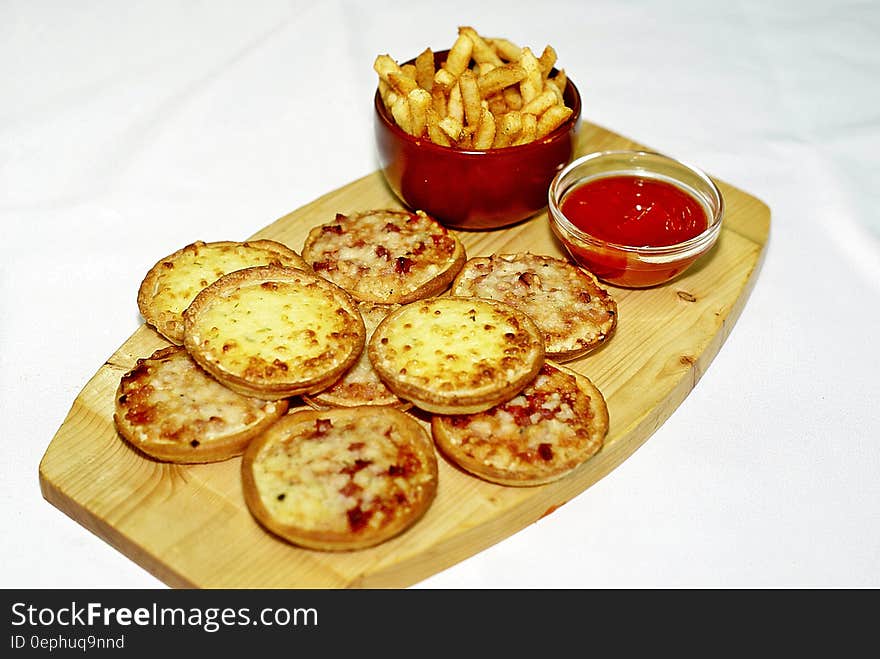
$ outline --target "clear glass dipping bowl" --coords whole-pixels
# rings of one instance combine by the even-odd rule
[[[548,213],[552,230],[574,260],[606,283],[626,288],[645,288],[665,283],[680,275],[715,244],[721,230],[724,210],[722,193],[712,179],[702,170],[678,160],[654,152],[633,150],[612,150],[592,153],[573,160],[554,177],[548,190]],[[673,184],[696,199],[707,215],[708,226],[702,233],[683,242],[666,246],[639,246],[618,244],[597,238],[572,223],[560,210],[566,193],[581,184],[595,178],[626,175],[656,179]]]

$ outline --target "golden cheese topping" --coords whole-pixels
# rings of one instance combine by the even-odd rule
[[[486,409],[512,396],[535,376],[544,359],[543,343],[539,332],[531,318],[507,304],[490,300],[444,296],[408,304],[386,317],[375,330],[368,344],[368,356],[378,374],[397,395],[428,411],[439,413],[468,412]]]
[[[453,281],[451,293],[458,296],[473,296],[499,300],[514,306],[532,316],[542,333],[547,356],[558,361],[567,361],[583,355],[605,342],[617,325],[617,305],[611,295],[600,286],[593,275],[564,259],[526,253],[471,258]]]
[[[274,266],[260,266],[237,271],[224,276],[200,293],[185,312],[185,346],[199,364],[228,386],[266,398],[275,399],[320,390],[335,380],[358,359],[365,343],[365,328],[354,302],[343,290],[318,276],[304,271]]]
[[[183,323],[182,314],[199,292],[225,274],[247,267],[270,264],[300,268],[307,268],[306,263],[299,254],[281,243],[270,240],[256,240],[243,242],[225,241],[211,242],[197,241],[160,260],[150,269],[142,282],[138,292],[138,307],[147,323],[154,326],[166,339],[177,344],[183,344]]]
[[[354,549],[378,544],[412,525],[427,509],[435,496],[437,484],[437,462],[430,436],[414,419],[394,408],[336,408],[328,411],[305,410],[289,414],[250,446],[243,461],[242,470],[246,499],[255,517],[271,530],[292,542],[317,549]]]
[[[378,375],[369,360],[365,345],[358,362],[339,379],[328,388],[314,394],[302,396],[309,405],[320,409],[335,406],[379,405],[393,405],[404,408],[407,404],[391,391]],[[367,341],[371,336],[378,324],[392,311],[396,310],[401,305],[393,304],[389,305],[365,302],[360,302],[357,307],[365,323]]]
[[[467,415],[435,416],[432,420],[432,433],[442,451],[461,467],[487,480],[507,485],[534,485],[553,481],[569,473],[601,449],[608,429],[608,413],[604,397],[588,378],[547,360],[533,382],[511,399],[482,413]]]
[[[173,462],[208,462],[221,460],[241,454],[253,436],[261,432],[288,410],[287,400],[269,401],[243,396],[225,387],[199,367],[182,347],[172,346],[157,351],[148,358],[138,359],[135,367],[122,376],[116,395],[114,420],[121,435],[137,448],[157,459]]]
[[[422,211],[373,210],[349,215],[337,214],[335,220],[315,227],[310,231],[302,250],[303,257],[315,272],[344,288],[358,300],[385,303],[405,303],[432,296],[446,289],[465,261],[465,250],[457,236]]]

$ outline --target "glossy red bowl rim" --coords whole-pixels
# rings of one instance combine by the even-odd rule
[[[563,138],[575,127],[580,119],[582,108],[581,96],[577,86],[566,76],[566,86],[563,92],[563,98],[570,94],[572,112],[568,119],[546,136],[538,140],[522,144],[495,149],[478,150],[439,145],[433,142],[427,137],[416,137],[403,130],[394,120],[385,106],[377,87],[374,96],[374,109],[382,121],[383,125],[391,131],[396,136],[417,147],[440,153],[476,157],[491,157],[498,154],[514,154],[519,151],[527,151]],[[436,51],[435,56],[442,56],[449,51]],[[414,63],[414,59],[403,64]]]
[[[714,180],[700,168],[684,161],[649,150],[624,150],[599,151],[584,155],[571,161],[555,175],[548,189],[548,203],[549,217],[553,227],[563,231],[570,236],[584,245],[616,250],[644,258],[652,258],[673,257],[681,259],[700,254],[714,244],[721,230],[725,210],[724,197]],[[676,244],[663,246],[634,246],[617,243],[597,238],[572,224],[562,212],[559,204],[570,186],[559,191],[560,184],[570,172],[596,159],[621,156],[658,159],[689,173],[705,185],[712,199],[706,201],[710,204],[708,227],[698,235]],[[675,182],[671,177],[661,175],[660,180]]]

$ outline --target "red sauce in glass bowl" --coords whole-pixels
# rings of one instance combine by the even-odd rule
[[[702,205],[692,196],[673,184],[658,179],[627,175],[614,175],[591,180],[576,186],[567,192],[562,199],[560,209],[573,225],[596,238],[612,243],[637,247],[660,247],[678,244],[701,234],[708,226],[708,217]]]
[[[682,162],[654,152],[631,150],[610,150],[591,153],[577,158],[558,172],[548,190],[548,218],[553,232],[576,263],[587,269],[604,282],[622,287],[641,288],[662,284],[680,275],[713,246],[720,233],[724,209],[722,192],[707,174]]]

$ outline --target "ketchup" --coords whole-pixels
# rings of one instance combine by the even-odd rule
[[[612,243],[634,246],[668,246],[693,238],[708,228],[708,217],[702,205],[691,195],[674,185],[661,180],[633,175],[614,175],[587,181],[569,190],[562,199],[560,209],[573,225],[594,237]]]

